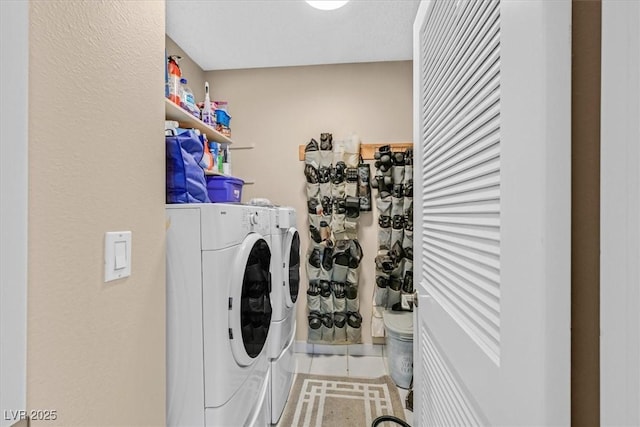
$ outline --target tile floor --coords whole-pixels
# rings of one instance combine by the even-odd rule
[[[297,372],[310,374],[344,376],[373,378],[389,374],[388,365],[386,361],[386,357],[376,356],[330,355],[320,354],[295,353],[297,364]],[[405,417],[410,425],[413,421],[413,413],[405,408]],[[401,400],[404,405],[408,390],[398,388]]]

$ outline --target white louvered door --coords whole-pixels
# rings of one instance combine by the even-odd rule
[[[570,41],[571,7],[569,1],[435,0],[422,2],[414,27],[414,139],[415,143],[414,208],[415,275],[419,301],[415,320],[414,347],[415,425],[431,426],[496,425],[569,425],[570,413]]]

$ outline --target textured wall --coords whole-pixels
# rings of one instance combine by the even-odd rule
[[[298,145],[307,143],[312,136],[319,141],[320,132],[332,132],[336,139],[353,131],[359,134],[363,142],[406,142],[412,140],[412,63],[408,61],[397,62],[333,65],[205,72],[215,100],[229,100],[232,134],[235,146],[255,145],[254,149],[232,151],[233,174],[246,180],[256,181],[254,185],[245,185],[243,192],[243,202],[255,197],[266,197],[278,204],[293,206],[298,210],[298,227],[301,231],[302,250],[306,252],[309,240],[305,190],[304,163],[298,160]],[[377,244],[377,214],[373,213],[362,213],[359,236],[365,253],[360,278],[361,313],[363,317],[363,342],[371,343],[371,317],[374,282],[374,260]],[[306,340],[306,282],[303,281],[299,302],[297,340]]]
[[[28,408],[57,410],[55,425],[164,425],[165,416],[165,249],[163,112],[164,1],[68,1],[64,2],[34,1],[30,2],[29,59],[29,243],[27,399]],[[103,283],[105,231],[132,230],[132,277],[107,283]]]

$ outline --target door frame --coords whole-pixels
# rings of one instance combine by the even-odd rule
[[[638,264],[640,252],[640,126],[638,119],[640,112],[640,5],[636,2],[622,2],[606,0],[602,4],[601,145],[601,178],[600,283],[600,421],[603,426],[640,424],[640,313],[640,268]]]
[[[28,17],[29,5],[28,1],[1,1],[0,6],[1,31],[0,48],[2,60],[0,64],[1,93],[0,102],[0,204],[1,208],[0,273],[0,409],[5,410],[27,410],[27,291],[28,269],[28,136],[29,21]],[[0,422],[2,427],[14,424],[19,419],[7,420],[2,415]]]

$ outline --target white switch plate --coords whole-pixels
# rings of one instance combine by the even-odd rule
[[[107,232],[105,236],[105,264],[104,269],[105,273],[104,280],[106,282],[123,278],[131,275],[131,269],[132,235],[131,231],[121,231],[119,232]]]

